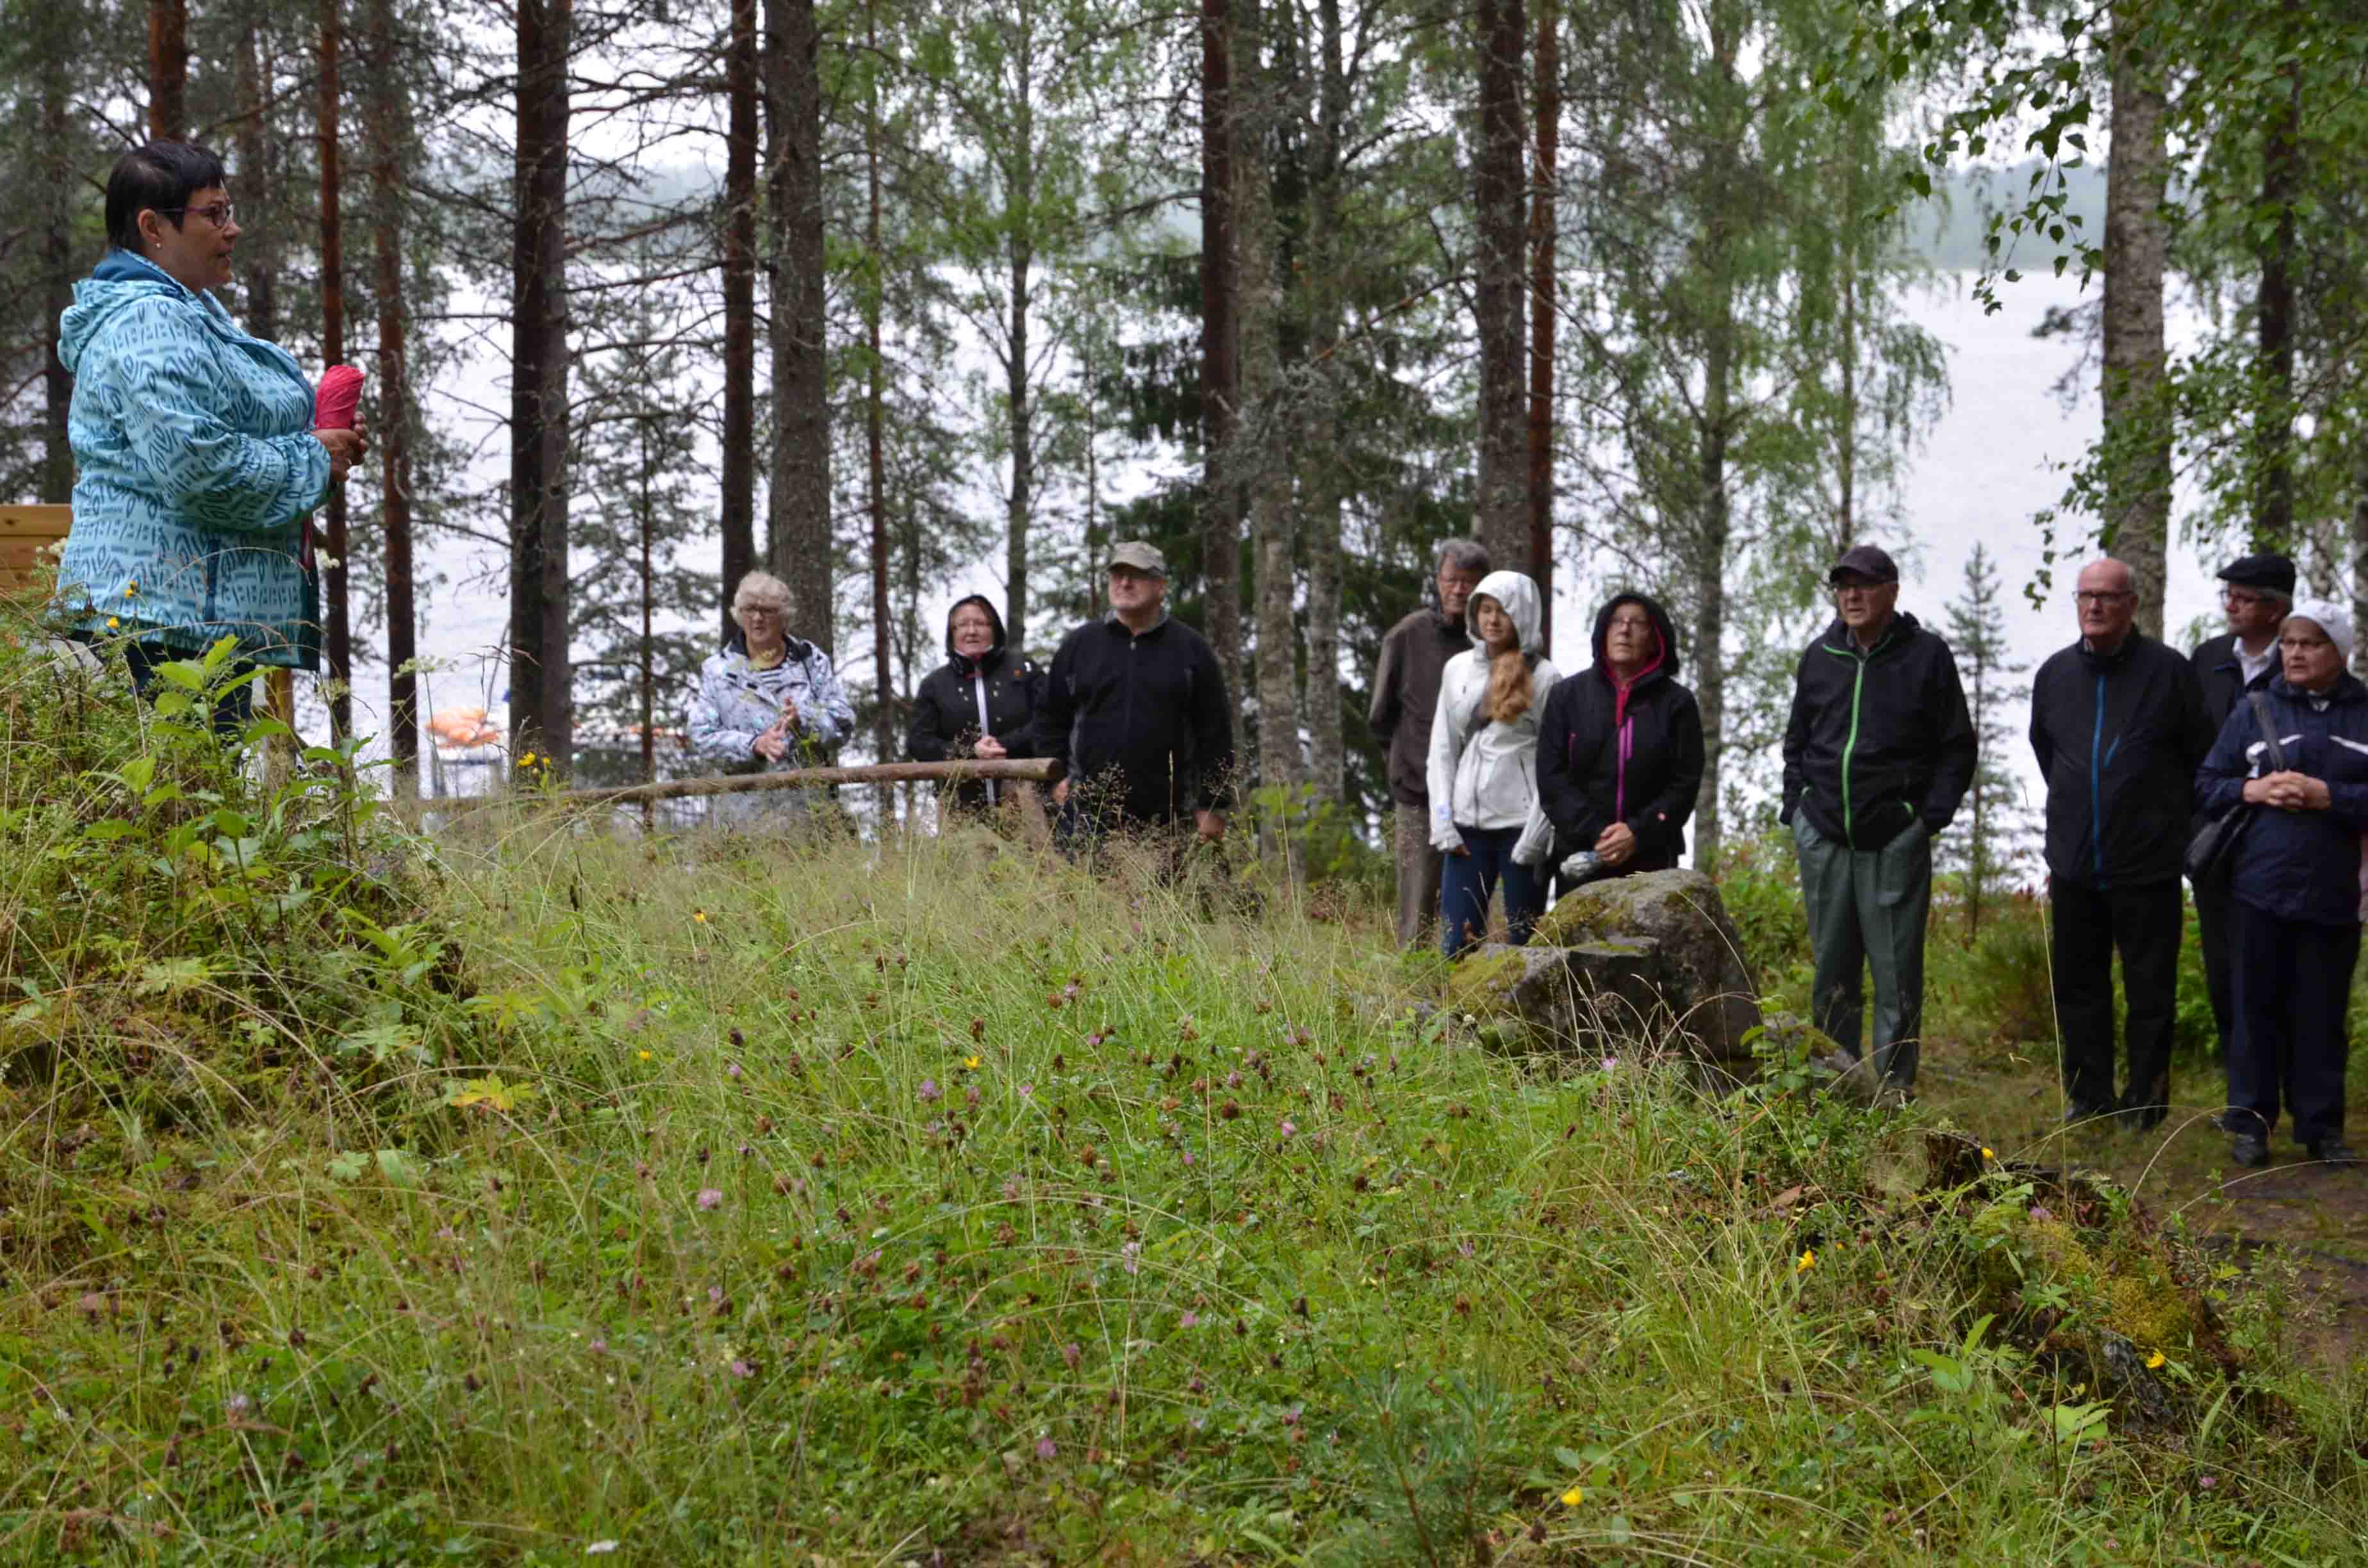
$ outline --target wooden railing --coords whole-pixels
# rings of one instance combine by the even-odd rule
[[[11,596],[26,591],[43,562],[40,552],[66,537],[72,519],[71,507],[60,505],[0,505],[0,596]]]

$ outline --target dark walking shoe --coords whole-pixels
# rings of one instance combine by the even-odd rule
[[[2141,1133],[2152,1131],[2166,1119],[2169,1108],[2165,1104],[2124,1105],[2117,1114],[2123,1130]]]
[[[2061,1122],[2066,1126],[2089,1122],[2113,1115],[2113,1107],[2095,1103],[2076,1101],[2067,1106],[2061,1117]]]
[[[2231,1158],[2237,1165],[2248,1167],[2260,1167],[2268,1165],[2270,1156],[2266,1139],[2257,1134],[2239,1134],[2232,1141]]]
[[[2333,1165],[2352,1165],[2362,1163],[2360,1154],[2340,1137],[2321,1140],[2306,1146],[2311,1158],[2321,1163]]]

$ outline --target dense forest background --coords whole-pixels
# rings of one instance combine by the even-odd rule
[[[640,747],[673,732],[730,581],[766,563],[792,585],[791,631],[830,649],[862,706],[862,754],[896,753],[904,698],[941,654],[934,607],[951,578],[990,562],[1014,636],[1041,651],[1095,605],[1100,548],[1139,535],[1167,551],[1178,612],[1209,633],[1230,676],[1252,780],[1364,814],[1381,802],[1380,751],[1363,724],[1365,672],[1442,536],[1475,532],[1505,565],[1656,591],[1681,624],[1710,743],[1697,858],[1740,827],[1781,719],[1793,651],[1821,619],[1815,567],[1857,539],[1914,540],[1898,480],[1949,394],[1944,354],[1902,303],[1937,268],[1972,268],[1992,294],[2048,268],[2102,281],[2044,329],[2082,347],[2066,392],[2103,398],[2103,434],[2039,520],[2052,560],[2105,542],[2137,564],[2156,631],[2170,542],[2281,545],[2356,597],[2368,540],[2368,436],[2359,388],[2367,6],[1774,0],[1436,6],[1411,0],[995,0],[316,1],[7,0],[0,96],[15,147],[0,222],[0,499],[66,501],[73,481],[55,319],[104,244],[98,199],[112,157],[152,134],[196,137],[225,154],[244,229],[233,311],[309,362],[361,365],[379,450],[327,512],[331,660],[381,679],[398,779],[416,789],[422,596],[480,591],[432,569],[462,543],[506,558],[508,734],[573,768],[580,733]],[[1965,585],[1961,654],[2001,588]],[[2199,326],[2167,347],[2166,299]]]

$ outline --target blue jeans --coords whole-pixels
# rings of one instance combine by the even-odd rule
[[[1543,907],[1544,884],[1532,869],[1513,861],[1512,851],[1520,835],[1520,828],[1482,829],[1456,824],[1467,853],[1441,857],[1441,892],[1442,951],[1451,959],[1482,939],[1486,930],[1488,904],[1501,877],[1510,943],[1524,945]]]

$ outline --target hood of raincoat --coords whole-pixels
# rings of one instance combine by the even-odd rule
[[[1609,623],[1615,611],[1624,604],[1637,604],[1645,609],[1652,621],[1658,642],[1658,659],[1648,666],[1652,674],[1674,677],[1679,666],[1679,646],[1673,622],[1662,606],[1651,597],[1637,592],[1624,592],[1614,597],[1600,608],[1595,620],[1590,645],[1595,665],[1609,672],[1606,645]]]
[[[991,601],[983,595],[972,595],[957,601],[948,609],[945,638],[946,651],[957,668],[967,674],[972,670],[973,662],[957,652],[952,642],[952,621],[954,614],[964,606],[976,605],[988,616],[993,636],[992,646],[979,663],[990,663],[1006,649],[1007,642],[1005,623]]]
[[[161,297],[196,302],[211,318],[221,311],[207,295],[194,295],[154,265],[126,250],[109,249],[89,278],[74,284],[74,302],[62,313],[58,356],[69,374],[77,372],[85,348],[100,330],[124,309],[143,300]]]
[[[1486,647],[1476,624],[1476,602],[1484,597],[1494,599],[1516,625],[1521,652],[1531,654],[1542,653],[1542,610],[1536,585],[1527,574],[1513,571],[1494,571],[1483,578],[1474,590],[1465,611],[1466,629],[1475,649]]]

